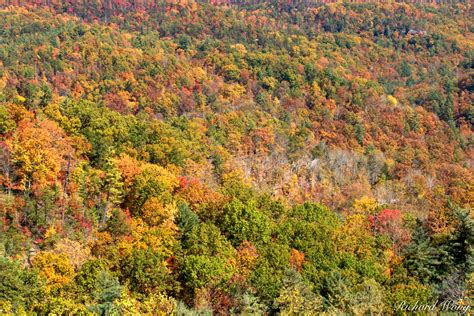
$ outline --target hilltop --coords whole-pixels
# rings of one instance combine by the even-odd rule
[[[234,3],[225,6],[199,2],[111,1],[95,2],[73,1],[7,1],[0,10],[0,208],[2,212],[0,243],[0,309],[13,313],[136,313],[140,314],[210,312],[219,314],[240,313],[393,313],[402,302],[409,304],[452,300],[466,307],[473,284],[472,243],[474,84],[474,22],[471,4],[461,2],[446,4],[377,3]]]

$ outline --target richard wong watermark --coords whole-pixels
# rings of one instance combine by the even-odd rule
[[[471,309],[471,305],[467,304],[462,300],[458,300],[456,301],[452,300],[440,301],[437,300],[436,302],[430,304],[417,302],[413,303],[408,303],[404,301],[400,302],[396,307],[396,311],[417,312],[454,312],[463,314],[467,314]]]

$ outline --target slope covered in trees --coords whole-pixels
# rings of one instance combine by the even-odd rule
[[[451,300],[460,306],[469,306],[474,285],[472,204],[474,197],[473,152],[474,22],[471,4],[429,5],[395,4],[332,4],[321,6],[264,3],[235,7],[221,7],[192,1],[168,2],[133,2],[31,1],[22,4],[12,1],[0,6],[0,309],[6,313],[71,314],[89,312],[99,314],[237,313],[330,314],[394,313],[402,302],[409,304]]]

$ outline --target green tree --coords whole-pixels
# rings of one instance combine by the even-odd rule
[[[131,254],[123,259],[120,264],[120,278],[123,283],[128,285],[132,291],[145,295],[156,292],[162,292],[173,289],[174,285],[173,277],[167,266],[166,259],[159,253],[148,248],[146,249],[133,249]]]
[[[23,311],[28,311],[33,305],[41,300],[41,295],[44,290],[42,282],[35,270],[32,271],[24,270],[19,263],[4,257],[0,257],[0,306],[10,306],[12,314]]]
[[[454,260],[456,268],[462,269],[465,274],[469,274],[474,272],[474,221],[471,216],[469,211],[458,208],[454,210],[457,223],[456,224],[455,229],[449,241],[449,252]]]
[[[446,246],[442,244],[434,245],[420,222],[418,222],[418,225],[413,233],[412,242],[408,245],[404,251],[405,259],[403,263],[404,266],[412,276],[417,277],[422,283],[427,284],[441,280],[450,270],[453,266],[453,259]]]
[[[193,230],[200,224],[199,216],[193,212],[187,203],[181,203],[178,207],[178,213],[177,224],[180,229],[184,244],[188,240],[189,236]]]
[[[185,286],[194,294],[196,290],[202,288],[213,289],[221,286],[227,282],[236,271],[236,257],[237,253],[228,240],[223,236],[218,228],[211,224],[203,223],[193,229],[187,243],[186,255],[181,260],[181,277],[183,278]]]
[[[92,306],[91,309],[92,310],[100,315],[110,315],[118,312],[116,304],[115,305],[116,300],[120,298],[122,293],[122,287],[119,282],[117,278],[112,276],[108,271],[102,270],[97,276],[93,293],[95,301],[97,302],[96,305]]]
[[[229,280],[233,273],[234,269],[231,262],[229,262],[223,258],[200,255],[190,255],[185,257],[182,266],[182,275],[186,286],[192,289],[199,289],[204,287],[208,287],[210,288],[225,284]]]
[[[74,284],[78,293],[80,297],[78,297],[84,301],[89,301],[93,297],[97,282],[98,275],[106,269],[106,266],[104,262],[98,259],[91,259],[84,263],[74,278]]]
[[[0,134],[5,134],[15,129],[16,125],[15,121],[11,118],[8,110],[6,106],[0,104]]]
[[[224,215],[222,227],[229,236],[230,241],[236,246],[240,245],[245,240],[253,242],[265,242],[269,241],[272,227],[269,217],[261,211],[257,209],[256,202],[252,200],[244,204],[244,203],[239,200],[235,199],[224,207]]]

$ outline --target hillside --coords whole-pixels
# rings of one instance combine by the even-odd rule
[[[0,230],[0,310],[12,314],[179,314],[341,314],[398,313],[400,306],[448,301],[466,309],[474,286],[472,209],[474,197],[473,149],[474,99],[474,16],[471,3],[433,4],[387,3],[243,2],[227,7],[185,0],[176,2],[134,1],[0,1]]]

